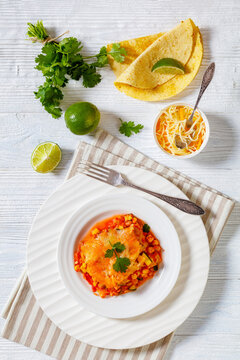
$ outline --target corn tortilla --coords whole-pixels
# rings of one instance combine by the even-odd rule
[[[177,75],[160,85],[158,85],[154,88],[150,89],[144,89],[135,87],[125,83],[118,82],[118,78],[115,83],[116,88],[127,95],[140,100],[149,101],[158,101],[167,99],[179,93],[189,85],[196,75],[199,69],[202,60],[203,50],[201,35],[199,30],[190,19],[193,28],[192,49],[189,60],[185,65],[186,73],[183,75]],[[127,55],[126,59],[126,63],[119,64],[109,57],[111,67],[118,77],[122,74],[128,69],[130,64],[137,58],[139,53],[143,52],[150,43],[156,41],[156,37],[160,38],[163,33],[160,33],[148,36],[144,38],[135,39],[120,42],[121,46],[128,46],[130,56]],[[111,45],[107,48],[110,49]],[[135,51],[135,46],[137,50]]]
[[[165,33],[158,33],[156,34],[146,36],[123,41],[120,42],[121,47],[125,48],[127,52],[127,54],[123,63],[119,63],[114,60],[112,56],[108,56],[109,63],[117,78],[126,70],[133,61],[137,58],[156,40],[162,35]],[[112,48],[112,44],[108,44],[107,48],[108,53]]]
[[[151,70],[154,64],[159,60],[163,58],[172,58],[177,60],[184,65],[187,63],[191,55],[193,47],[193,27],[190,18],[178,25],[172,30],[161,36],[140,55],[136,59],[118,78],[116,82],[126,84],[143,89],[152,89],[164,83],[175,76],[171,74],[165,74],[153,73]]]

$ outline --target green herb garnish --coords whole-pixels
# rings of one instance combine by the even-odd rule
[[[134,121],[124,122],[120,119],[119,119],[121,122],[121,126],[119,127],[119,131],[120,133],[125,135],[125,136],[129,137],[134,133],[136,134],[140,132],[140,130],[144,128],[144,126],[140,124],[135,125]]]
[[[150,230],[150,226],[148,224],[144,224],[143,227],[143,232],[144,232],[148,233]]]
[[[130,260],[128,258],[124,257],[122,258],[118,256],[118,253],[120,253],[124,251],[125,247],[125,245],[119,242],[112,244],[109,242],[111,246],[111,249],[108,249],[105,253],[105,258],[111,258],[115,253],[116,258],[116,262],[113,265],[113,269],[118,272],[125,273],[127,269],[127,268],[130,264]]]
[[[121,47],[122,46],[118,43],[114,43],[110,52],[109,53],[116,61],[120,63],[124,62],[125,58],[125,57],[127,54],[126,49]]]
[[[73,37],[69,37],[65,38],[59,42],[56,41],[61,35],[55,38],[51,38],[44,27],[42,21],[38,21],[35,25],[28,22],[28,29],[27,34],[30,39],[34,42],[38,41],[43,43],[42,53],[36,57],[35,61],[37,70],[41,71],[46,80],[43,85],[39,86],[38,91],[34,92],[36,97],[40,100],[46,111],[50,113],[55,118],[60,118],[62,111],[60,107],[60,102],[63,98],[63,94],[61,88],[65,87],[70,78],[74,80],[80,80],[82,77],[82,83],[84,87],[91,88],[97,85],[101,80],[101,75],[97,72],[97,68],[101,68],[108,64],[108,55],[110,55],[118,62],[123,62],[127,51],[118,44],[113,44],[110,53],[105,46],[101,48],[98,54],[84,57],[80,52],[83,47],[80,41]],[[90,63],[85,61],[94,57],[97,61]]]

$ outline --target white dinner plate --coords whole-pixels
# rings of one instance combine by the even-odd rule
[[[179,273],[181,262],[181,249],[177,233],[169,219],[161,209],[151,202],[138,196],[134,196],[127,194],[104,196],[88,202],[77,210],[68,220],[61,234],[58,249],[58,264],[61,277],[66,287],[72,296],[78,301],[81,306],[90,311],[99,315],[118,319],[132,317],[145,313],[159,304],[171,291],[177,279]],[[134,292],[130,292],[121,296],[102,298],[93,294],[91,287],[83,277],[81,273],[75,271],[73,257],[78,245],[79,238],[82,239],[91,228],[98,222],[111,216],[118,214],[127,214],[132,213],[150,226],[152,231],[159,240],[163,249],[163,265],[156,273],[154,277]]]
[[[175,330],[191,313],[197,304],[203,292],[207,279],[209,267],[209,248],[207,235],[201,217],[187,214],[152,196],[134,189],[125,187],[116,188],[83,175],[77,175],[64,183],[54,192],[42,206],[33,223],[29,236],[27,254],[28,274],[33,292],[43,310],[50,319],[65,332],[79,340],[98,347],[117,349],[131,348],[145,345],[160,339]],[[125,319],[115,319],[103,317],[88,311],[78,303],[74,297],[70,295],[63,282],[58,271],[57,250],[60,235],[67,220],[80,206],[98,197],[108,194],[126,194],[139,196],[148,199],[165,212],[172,222],[178,234],[181,247],[182,259],[180,272],[176,284],[170,293],[158,306],[144,314],[133,318]],[[148,171],[135,167],[113,166],[137,185],[143,186],[155,191],[178,197],[187,198],[176,186],[162,177]]]

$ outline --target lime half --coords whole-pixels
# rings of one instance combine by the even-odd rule
[[[34,170],[40,173],[44,173],[51,172],[59,163],[61,159],[61,150],[59,146],[55,143],[51,142],[43,142],[45,143],[40,143],[34,150],[31,157],[31,163]]]
[[[153,66],[151,70],[152,72],[156,72],[160,74],[168,74],[181,75],[185,73],[185,71],[184,67],[180,62],[175,59],[171,58],[162,58],[162,59],[155,63]]]

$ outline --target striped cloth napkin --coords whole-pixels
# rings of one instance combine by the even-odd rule
[[[59,329],[44,313],[38,304],[31,289],[26,270],[22,275],[11,295],[3,312],[3,316],[6,320],[5,325],[2,332],[2,336],[12,341],[17,342],[51,356],[60,360],[75,360],[79,359],[86,360],[109,360],[116,359],[125,360],[130,359],[137,360],[162,360],[172,339],[173,333],[152,344],[134,349],[124,350],[111,350],[94,347],[81,342],[71,337]],[[234,201],[226,196],[178,172],[168,168],[154,161],[125,144],[105,131],[101,130],[97,132],[92,144],[81,142],[76,150],[73,161],[67,176],[68,179],[81,172],[81,161],[86,160],[104,165],[121,165],[138,166],[156,173],[164,177],[172,182],[182,190],[190,199],[194,201],[204,209],[205,213],[202,218],[205,225],[209,240],[211,254],[215,247],[226,222],[234,206]]]

